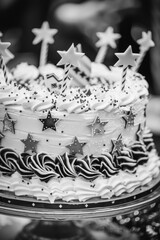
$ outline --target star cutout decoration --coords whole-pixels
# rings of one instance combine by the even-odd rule
[[[73,143],[66,146],[66,149],[67,147],[70,151],[70,154],[75,155],[75,154],[79,154],[83,155],[83,148],[85,144],[86,146],[86,143],[80,143],[77,137],[76,138],[75,136],[74,141]]]
[[[47,21],[43,22],[43,23],[40,29],[36,28],[32,29],[32,31],[36,36],[34,40],[33,39],[33,44],[35,45],[42,41],[46,42],[50,44],[54,43],[54,39],[53,36],[59,31],[56,29],[51,29],[49,26],[48,22]]]
[[[115,53],[115,54],[119,59],[114,66],[118,67],[121,66],[127,67],[128,66],[135,66],[136,64],[136,60],[139,56],[139,54],[135,54],[132,52],[132,48],[133,47],[129,46],[124,53]]]
[[[1,141],[4,136],[4,135],[0,130],[0,144],[1,142]]]
[[[98,117],[97,116],[95,120],[92,124],[88,125],[91,129],[92,131],[92,136],[99,135],[103,135],[105,131],[104,128],[104,126],[109,122],[101,122],[100,118]]]
[[[152,35],[151,31],[146,32],[148,33],[144,32],[142,32],[142,38],[138,40],[137,41],[137,42],[140,46],[140,50],[143,51],[143,50],[146,51],[151,47],[154,47],[155,45],[155,44],[152,39]]]
[[[112,32],[115,30],[111,27],[111,26],[107,28],[105,32],[97,32],[97,35],[99,39],[97,43],[96,44],[97,47],[108,46],[113,47],[111,48],[116,48],[116,40],[122,37],[121,36],[121,35],[117,33]]]
[[[27,139],[22,139],[21,142],[25,145],[24,149],[24,153],[25,152],[31,151],[32,153],[36,153],[37,143],[38,145],[39,141],[33,140],[33,136],[30,134],[28,134]]]
[[[61,59],[57,64],[58,66],[68,64],[70,64],[76,67],[79,67],[79,60],[80,60],[83,55],[84,57],[84,53],[78,52],[76,50],[74,46],[74,45],[73,43],[67,51],[57,51],[61,57]]]
[[[10,45],[10,43],[8,42],[1,42],[0,40],[0,56],[1,54],[4,58],[7,57],[5,58],[10,57],[9,50],[7,49]]]
[[[55,131],[56,131],[56,123],[60,120],[57,118],[52,118],[50,110],[47,115],[47,118],[45,119],[38,119],[43,123],[43,127],[42,131],[43,131],[49,128]]]
[[[112,154],[113,152],[113,154],[118,152],[118,154],[120,154],[124,146],[122,139],[122,135],[120,134],[117,139],[118,140],[112,140],[113,146]]]
[[[127,114],[127,115],[122,118],[125,120],[125,128],[127,128],[129,126],[134,126],[134,124],[135,116],[136,116],[133,112],[131,107],[130,110]]]
[[[1,120],[3,123],[3,133],[5,131],[9,131],[13,133],[14,135],[15,133],[15,125],[16,121],[12,119],[11,118],[8,113],[6,113],[3,120]]]

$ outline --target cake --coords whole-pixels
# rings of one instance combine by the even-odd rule
[[[0,72],[0,195],[4,199],[20,200],[39,203],[46,203],[52,206],[56,203],[67,203],[80,204],[85,203],[85,208],[90,203],[101,203],[114,204],[115,202],[122,203],[141,196],[153,191],[159,182],[160,161],[154,143],[152,134],[146,123],[146,110],[149,97],[148,84],[144,77],[134,69],[136,59],[139,63],[141,59],[137,60],[138,54],[133,54],[130,45],[125,52],[115,54],[119,59],[115,66],[107,67],[100,63],[91,62],[84,54],[71,45],[67,52],[59,51],[61,59],[57,65],[48,64],[38,67],[22,63],[10,71],[8,78],[4,66]],[[64,71],[59,65],[65,65]]]
[[[120,83],[119,79],[122,73],[122,68],[113,67],[106,71],[107,84],[86,85],[85,87],[71,87],[67,89],[66,98],[62,98],[56,91],[51,92],[41,81],[36,81],[38,74],[31,74],[31,69],[36,73],[36,67],[23,65],[21,67],[30,68],[29,74],[35,77],[33,82],[30,76],[28,78],[21,76],[21,80],[15,77],[21,69],[19,65],[12,73],[12,77],[10,83],[6,84],[2,73],[1,75],[0,88],[0,135],[1,139],[0,154],[0,191],[12,193],[19,197],[23,196],[36,198],[39,201],[48,201],[52,203],[59,200],[70,202],[74,201],[83,202],[92,199],[111,199],[114,197],[118,198],[124,195],[130,194],[136,190],[150,185],[159,175],[160,162],[154,144],[151,133],[146,125],[146,109],[148,101],[148,85],[144,77],[140,74],[128,69],[126,81],[126,87],[124,93],[120,89]]]

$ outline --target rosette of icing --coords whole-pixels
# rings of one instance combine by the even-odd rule
[[[77,175],[82,177],[88,180],[92,180],[100,176],[102,176],[102,173],[97,170],[97,169],[93,167],[95,166],[92,166],[92,157],[88,156],[86,156],[82,159],[77,159],[77,163],[75,167],[77,174]]]
[[[56,166],[54,160],[46,154],[44,153],[39,153],[41,154],[36,154],[30,157],[31,163],[30,161],[30,166],[34,173],[43,181],[48,181],[50,178],[55,177],[59,177],[59,175],[55,170]]]
[[[26,82],[28,84],[29,81],[37,78],[39,74],[39,72],[37,68],[33,65],[28,65],[28,63],[24,62],[25,63],[20,63],[16,68],[12,70],[13,76],[15,80],[19,83],[23,85],[25,85]]]
[[[137,165],[141,164],[139,165],[145,164],[148,160],[148,154],[147,154],[145,145],[143,143],[136,141],[131,147],[133,158],[135,161],[136,159]]]
[[[150,130],[146,127],[144,130],[143,135],[143,139],[144,143],[146,146],[147,151],[149,151],[149,152],[153,149],[155,149],[155,145],[153,139],[153,135]]]
[[[93,158],[92,161],[92,166],[93,168],[98,170],[100,172],[106,177],[108,178],[112,176],[117,173],[118,173],[118,168],[117,168],[112,156],[110,153],[105,153],[107,154],[103,154],[97,157],[91,157]]]
[[[6,174],[10,175],[12,174],[17,170],[16,166],[18,161],[19,161],[19,155],[14,151],[12,149],[0,147],[0,172],[1,170],[2,174]]]
[[[72,155],[68,155],[66,152],[64,155],[60,156],[60,155],[55,158],[55,167],[56,171],[60,176],[61,177],[76,177],[77,175],[75,169],[76,164],[77,160],[77,158],[76,157]]]
[[[35,175],[31,167],[30,168],[31,161],[32,163],[30,154],[26,153],[22,153],[19,158],[19,161],[17,165],[17,170],[22,176],[23,177],[29,177],[29,178],[34,176]]]
[[[133,160],[133,155],[131,150],[129,148],[125,147],[123,147],[123,148],[120,155],[116,156],[115,155],[115,160],[117,164],[117,165],[122,171],[131,172],[129,173],[134,173],[136,169],[137,163],[137,162],[134,158]]]

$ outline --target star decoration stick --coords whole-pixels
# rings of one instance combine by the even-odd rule
[[[43,127],[42,131],[43,131],[49,128],[55,131],[56,131],[56,123],[60,120],[57,118],[52,118],[50,110],[47,115],[47,118],[45,119],[38,119],[43,123]]]
[[[127,113],[127,115],[122,118],[125,120],[125,128],[127,128],[129,126],[134,126],[134,124],[135,116],[136,116],[133,112],[133,110],[131,106],[129,113]]]
[[[10,57],[9,53],[8,53],[7,49],[10,45],[10,43],[8,42],[1,42],[0,40],[0,67],[3,71],[4,76],[5,80],[5,81],[8,85],[8,78],[6,66],[4,62],[4,58]]]
[[[136,64],[134,68],[132,69],[136,72],[137,72],[147,52],[150,48],[155,46],[155,44],[152,39],[152,35],[151,31],[149,31],[146,33],[147,32],[142,32],[142,38],[137,41],[137,43],[141,46],[139,47],[140,49],[140,54],[136,62]]]
[[[15,126],[14,128],[16,121],[12,119],[11,118],[8,113],[6,113],[3,120],[1,120],[3,123],[3,133],[5,131],[9,131],[13,133],[14,135],[15,133]]]
[[[104,129],[105,125],[109,122],[101,122],[100,118],[98,117],[97,116],[95,120],[92,124],[88,125],[91,129],[92,131],[92,136],[99,135],[103,135],[105,131]]]
[[[64,94],[67,88],[68,88],[67,83],[67,82],[69,71],[72,65],[73,66],[77,67],[79,66],[79,62],[80,58],[84,55],[84,53],[76,52],[76,50],[73,44],[72,44],[68,50],[66,51],[58,51],[59,55],[61,56],[61,60],[57,63],[58,67],[60,65],[65,65],[64,75],[63,80],[61,92],[62,97],[66,95]]]
[[[102,63],[103,62],[107,52],[108,46],[113,47],[111,48],[116,48],[117,44],[116,46],[116,40],[122,37],[121,36],[121,35],[117,33],[113,33],[114,30],[111,26],[107,28],[105,32],[97,32],[97,35],[99,39],[97,43],[96,44],[97,47],[99,47],[99,50],[95,59],[95,62],[100,63]]]
[[[40,56],[40,66],[44,66],[45,65],[47,61],[48,49],[48,44],[50,44],[54,43],[54,41],[53,36],[59,31],[56,29],[50,29],[49,25],[47,21],[44,21],[40,29],[36,28],[32,29],[32,31],[36,36],[34,40],[33,39],[33,44],[35,45],[42,41]]]
[[[6,49],[6,54],[8,55],[3,57],[5,65],[6,64],[10,61],[10,60],[14,58],[14,56],[9,49]],[[2,32],[0,32],[0,38],[3,36]],[[1,41],[2,40],[0,40],[0,41]]]
[[[36,153],[37,143],[38,145],[39,141],[33,140],[33,136],[30,134],[29,133],[26,139],[22,139],[21,142],[25,145],[24,148],[24,152],[32,151],[30,152],[32,153]]]
[[[114,66],[119,67],[119,66],[123,66],[122,78],[121,89],[123,92],[125,88],[126,78],[128,66],[135,66],[136,64],[136,62],[135,62],[139,55],[140,54],[134,54],[132,51],[132,50],[131,46],[129,46],[124,53],[115,53],[115,54],[119,59]]]
[[[117,153],[120,154],[124,146],[124,144],[122,140],[122,135],[120,134],[117,139],[118,140],[112,140],[113,146],[112,154],[113,152],[113,154]]]
[[[80,143],[78,139],[77,138],[76,136],[74,139],[74,142],[73,143],[66,146],[66,149],[67,147],[70,151],[70,154],[76,155],[74,154],[79,154],[83,155],[83,148],[85,144],[86,146],[86,143]]]

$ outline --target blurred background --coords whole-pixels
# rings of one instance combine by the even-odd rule
[[[139,71],[146,76],[150,86],[150,92],[156,95],[160,94],[159,68],[160,60],[159,52],[160,50],[160,28],[159,24],[160,14],[160,4],[158,0],[74,0],[9,0],[0,0],[0,30],[3,34],[2,40],[11,42],[10,50],[15,55],[15,59],[7,64],[9,67],[13,67],[18,63],[25,61],[31,64],[37,65],[38,63],[40,48],[40,44],[34,46],[32,43],[34,36],[31,30],[34,28],[40,28],[44,20],[49,21],[50,27],[59,29],[55,37],[55,43],[49,46],[49,62],[56,64],[59,60],[59,55],[57,54],[57,50],[67,50],[71,43],[79,44],[81,42],[83,51],[93,62],[99,49],[95,45],[97,40],[96,32],[100,32],[105,31],[108,26],[112,26],[115,32],[121,33],[122,37],[118,42],[118,47],[116,50],[110,48],[104,61],[107,66],[112,65],[117,61],[114,52],[123,51],[131,44],[134,52],[139,52],[138,44],[136,42],[141,36],[142,31],[146,31],[151,30],[153,34],[153,38],[156,44],[156,47],[151,49],[145,58]]]
[[[57,28],[58,32],[55,37],[55,43],[49,46],[49,50],[48,61],[55,64],[60,60],[56,50],[67,50],[72,43],[76,44],[81,43],[83,51],[93,62],[99,49],[95,45],[97,40],[96,32],[104,32],[108,26],[112,26],[116,33],[120,33],[122,37],[118,42],[117,49],[113,49],[109,48],[103,63],[107,66],[113,65],[117,59],[113,53],[125,51],[128,46],[132,44],[133,52],[138,53],[140,48],[136,42],[141,37],[142,31],[147,31],[151,30],[155,45],[146,55],[139,70],[146,78],[148,82],[151,95],[151,100],[148,109],[148,123],[155,135],[159,137],[160,131],[160,43],[160,0],[74,0],[0,0],[0,30],[3,34],[0,40],[12,42],[9,49],[16,57],[7,64],[10,69],[14,68],[18,63],[25,62],[38,66],[41,43],[33,46],[32,42],[35,36],[32,32],[32,28],[40,28],[43,22],[47,20],[51,28]],[[0,216],[0,240],[13,239],[16,235],[29,220],[20,219]],[[107,238],[102,234],[102,239],[124,239],[123,236],[120,238]],[[132,239],[138,239],[135,235]],[[100,235],[97,236],[99,240]],[[127,235],[127,240],[129,235]]]

